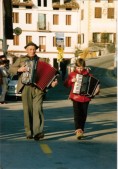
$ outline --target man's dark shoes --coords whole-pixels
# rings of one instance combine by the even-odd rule
[[[33,136],[27,136],[27,138],[28,140],[33,139]]]
[[[39,140],[43,138],[44,138],[44,133],[42,133],[44,132],[40,133],[34,136],[34,140],[38,141]]]

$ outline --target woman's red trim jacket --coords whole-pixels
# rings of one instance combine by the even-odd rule
[[[73,81],[72,83],[72,79],[75,78],[78,73],[76,70],[72,72],[68,75],[68,76],[66,80],[64,82],[64,86],[68,88],[69,87],[71,87],[71,90],[69,95],[69,99],[79,102],[87,102],[91,101],[91,98],[88,97],[83,95],[75,94],[73,93],[74,83]],[[85,75],[92,76],[85,68],[81,73],[83,75]]]

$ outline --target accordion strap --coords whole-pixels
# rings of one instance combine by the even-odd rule
[[[34,69],[35,71],[37,67],[37,63],[39,59],[37,55],[34,60]]]

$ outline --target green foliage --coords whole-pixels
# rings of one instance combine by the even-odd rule
[[[78,57],[81,52],[82,54],[82,50],[81,50],[77,47],[76,46],[74,54],[76,58],[77,57]]]
[[[113,43],[111,43],[107,45],[107,49],[109,53],[115,53],[115,44]]]

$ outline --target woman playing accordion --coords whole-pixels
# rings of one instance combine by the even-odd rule
[[[83,136],[85,125],[85,124],[87,117],[88,106],[90,101],[91,101],[91,97],[86,93],[88,86],[90,83],[89,77],[92,77],[92,74],[89,73],[88,69],[85,68],[86,66],[85,60],[81,58],[80,58],[76,60],[75,66],[75,70],[69,74],[67,78],[64,82],[64,86],[67,87],[71,87],[71,90],[69,95],[69,99],[71,99],[73,103],[74,116],[75,130],[76,135],[77,139],[81,139]],[[76,83],[78,83],[77,80],[79,80],[80,84],[78,84],[77,88],[78,86],[77,92],[75,88]],[[83,77],[87,77],[84,80],[83,79]],[[82,85],[83,80],[84,82]],[[83,87],[84,89],[81,88]],[[98,83],[98,80],[97,81]],[[97,88],[97,85],[96,86]]]

